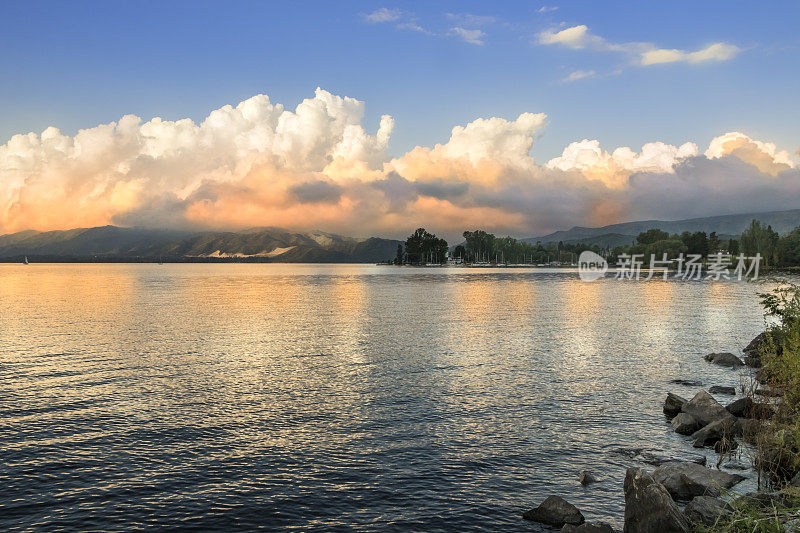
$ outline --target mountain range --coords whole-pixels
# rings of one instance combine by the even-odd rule
[[[377,238],[357,239],[319,231],[309,232],[295,232],[278,228],[258,228],[237,232],[198,232],[103,226],[99,227],[46,232],[28,231],[0,236],[0,259],[18,259],[26,256],[33,260],[104,260],[108,261],[139,260],[192,261],[311,262],[350,262],[354,263],[379,262],[394,258],[400,241]]]
[[[737,238],[754,219],[769,225],[780,234],[786,234],[800,225],[800,209],[793,210],[716,216],[671,221],[651,220],[627,222],[598,227],[584,227],[576,226],[568,230],[558,231],[544,236],[522,239],[532,243],[540,242],[544,244],[554,242],[595,244],[602,247],[612,247],[631,244],[639,233],[655,228],[672,234],[687,231],[694,232],[699,231],[716,232],[721,239]]]

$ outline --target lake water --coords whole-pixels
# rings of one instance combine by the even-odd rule
[[[668,384],[674,378],[700,379],[707,385],[739,385],[739,373],[707,364],[701,356],[712,351],[738,351],[764,327],[757,294],[765,288],[751,283],[612,280],[582,283],[575,272],[532,269],[409,268],[365,265],[192,264],[142,265],[108,264],[64,265],[0,265],[0,530],[109,530],[145,528],[223,530],[275,529],[464,531],[535,530],[519,516],[550,494],[559,494],[578,506],[589,520],[604,519],[619,525],[624,505],[622,483],[626,467],[642,464],[615,452],[618,447],[646,447],[671,453],[692,452],[688,439],[672,433],[660,410],[667,390],[690,396],[699,389]],[[584,467],[596,473],[601,482],[582,488],[577,476]]]

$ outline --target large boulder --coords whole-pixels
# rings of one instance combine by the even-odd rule
[[[721,489],[728,489],[746,478],[737,474],[731,474],[717,470],[713,470],[693,463],[681,462],[672,462],[659,466],[653,473],[654,480],[663,485],[672,497],[677,500],[689,500],[696,496],[719,496]]]
[[[695,417],[687,413],[680,413],[671,420],[671,425],[675,432],[684,435],[690,435],[699,429],[698,423]]]
[[[694,524],[714,525],[720,517],[731,513],[731,508],[726,502],[718,498],[707,496],[695,496],[685,508],[685,514],[689,521]]]
[[[704,359],[709,362],[722,366],[736,368],[744,366],[744,362],[739,358],[733,354],[728,352],[722,353],[712,353],[705,356]]]
[[[586,522],[580,525],[565,524],[561,530],[561,533],[614,533],[613,527],[609,524],[605,522],[600,522],[592,523]]]
[[[682,412],[690,414],[696,418],[701,427],[720,419],[730,416],[723,406],[716,401],[710,394],[705,391],[700,391],[689,401],[682,406]]]
[[[688,401],[681,397],[672,393],[667,393],[667,397],[664,403],[663,412],[670,418],[675,416],[680,413],[683,407]]]
[[[727,416],[706,425],[692,434],[692,438],[694,439],[693,446],[697,448],[714,445],[720,441],[733,441],[735,437],[742,435],[742,427],[733,415],[727,414]]]
[[[667,490],[649,474],[640,468],[628,468],[624,483],[625,504],[624,523],[624,533],[689,533],[690,527],[688,521],[680,511]]]
[[[551,495],[544,500],[537,508],[529,510],[523,514],[523,518],[555,527],[561,527],[566,524],[579,525],[585,522],[583,515],[577,508],[559,496]]]
[[[795,487],[800,487],[800,472],[798,472],[791,480],[789,483],[790,486]]]
[[[744,348],[743,352],[750,356],[756,356],[759,354],[759,350],[762,344],[764,344],[767,340],[766,336],[766,332],[763,332],[758,335]]]

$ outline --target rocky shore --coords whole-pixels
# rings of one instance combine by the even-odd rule
[[[783,491],[753,492],[737,496],[734,487],[747,478],[742,475],[721,470],[720,465],[740,447],[755,445],[761,427],[774,416],[775,410],[769,400],[756,402],[753,395],[769,398],[780,397],[780,391],[771,391],[768,387],[753,389],[745,396],[722,406],[711,394],[736,396],[735,387],[712,386],[688,399],[668,391],[663,404],[663,412],[675,432],[686,437],[694,448],[712,448],[720,458],[715,466],[706,465],[706,455],[688,453],[673,457],[642,449],[618,450],[629,458],[655,466],[652,470],[640,467],[627,468],[623,484],[625,507],[623,520],[625,533],[688,533],[694,531],[773,531],[800,532],[800,507],[796,497],[800,498],[800,472],[796,473]],[[523,514],[523,518],[569,533],[612,533],[616,530],[607,522],[588,522],[581,511],[561,496],[551,495],[539,505]],[[743,351],[743,359],[731,353],[710,353],[703,358],[709,363],[735,369],[748,368],[752,383],[765,383],[759,373],[761,365],[759,346],[766,341],[762,332]],[[745,507],[757,514],[760,510],[775,517],[767,529],[723,528],[720,524],[730,522],[736,513]],[[590,472],[582,471],[578,474],[581,485],[591,484],[595,479]],[[695,380],[672,380],[676,385],[702,386]],[[740,463],[729,463],[743,469],[752,468]]]

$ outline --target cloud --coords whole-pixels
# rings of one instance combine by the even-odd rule
[[[482,227],[498,233],[529,236],[576,225],[599,225],[634,219],[694,217],[795,207],[800,193],[800,171],[794,156],[770,143],[733,131],[712,139],[704,151],[691,141],[677,146],[655,140],[637,149],[628,147],[604,148],[598,140],[586,139],[568,144],[559,156],[540,164],[530,155],[548,120],[543,113],[523,113],[515,118],[480,118],[453,128],[445,143],[417,147],[391,158],[386,151],[395,120],[385,114],[372,132],[363,127],[364,103],[319,89],[292,111],[262,95],[212,111],[203,121],[153,119],[145,122],[132,114],[69,136],[52,127],[40,133],[16,135],[0,148],[0,234],[27,229],[47,230],[114,224],[197,229],[235,229],[259,226],[274,226],[302,230],[319,229],[351,235],[381,235],[401,237],[420,225],[455,238],[467,227]]]
[[[647,51],[642,53],[640,63],[645,66],[663,63],[681,62],[685,62],[694,64],[712,61],[725,61],[733,58],[742,50],[736,46],[723,43],[715,43],[703,49],[693,52],[687,52],[675,49],[658,49]]]
[[[383,7],[363,16],[366,21],[370,23],[382,23],[396,21],[401,17],[401,11],[398,9],[390,9]]]
[[[613,43],[599,36],[592,34],[586,25],[578,25],[559,30],[547,30],[537,34],[537,42],[541,45],[556,45],[575,50],[587,50],[623,53],[630,56],[632,63],[641,66],[647,66],[664,63],[681,62],[693,64],[729,60],[735,57],[742,50],[737,46],[721,42],[712,44],[702,49],[692,52],[676,49],[668,49],[658,48],[652,43],[643,42]]]
[[[538,13],[542,13],[542,14],[555,11],[559,9],[559,7],[557,6],[548,6],[544,5],[537,10]]]
[[[485,45],[483,39],[486,35],[486,33],[479,29],[467,29],[460,27],[452,27],[449,33],[457,36],[468,43],[478,45]]]
[[[576,70],[569,74],[569,75],[562,79],[563,82],[569,82],[576,81],[582,79],[593,77],[597,74],[594,70],[583,71],[585,70]]]

